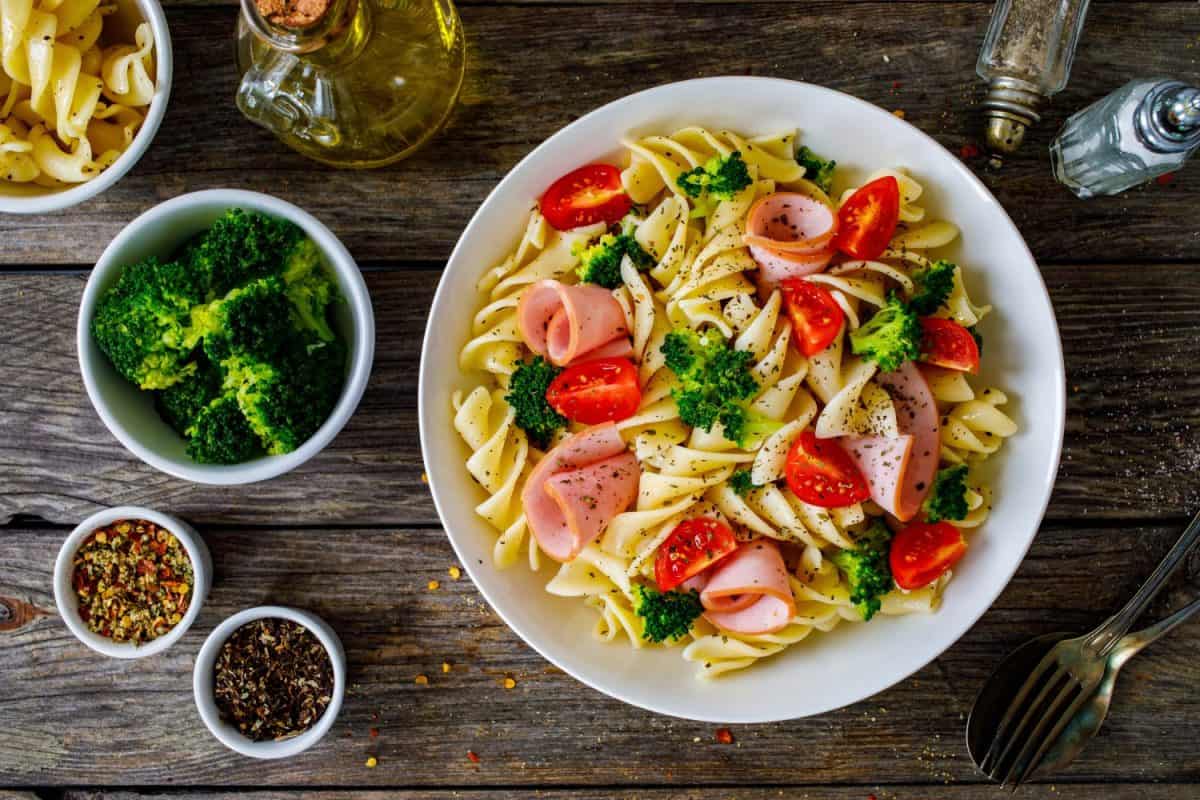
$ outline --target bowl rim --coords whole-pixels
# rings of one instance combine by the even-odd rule
[[[1066,408],[1065,365],[1057,321],[1044,278],[1031,251],[1008,213],[986,186],[963,162],[928,134],[906,120],[854,95],[806,82],[773,77],[725,75],[661,84],[615,99],[570,122],[544,140],[507,172],[476,210],[457,241],[441,277],[432,302],[422,346],[418,392],[418,415],[422,452],[429,477],[429,489],[445,533],[461,563],[493,610],[522,640],[553,665],[602,694],[652,712],[683,719],[716,723],[768,723],[819,715],[867,699],[903,681],[930,664],[960,640],[994,604],[1021,566],[1038,532],[1050,500],[1061,458]],[[749,84],[797,88],[839,98],[859,108],[865,119],[877,119],[883,124],[898,124],[909,128],[927,147],[942,154],[980,198],[996,210],[999,221],[1019,244],[1020,252],[1034,268],[1034,276],[1041,287],[1055,335],[1050,343],[1055,372],[1048,406],[1052,409],[1052,451],[1039,494],[1024,504],[1036,511],[1035,521],[1019,556],[1005,572],[986,602],[964,616],[952,639],[904,673],[861,685],[852,701],[822,699],[810,710],[798,715],[776,708],[766,712],[717,717],[698,704],[684,712],[660,703],[632,697],[615,681],[603,681],[580,673],[549,652],[549,647],[514,622],[497,592],[489,591],[475,573],[475,569],[493,569],[492,564],[474,565],[446,523],[450,489],[441,490],[428,463],[436,448],[431,438],[430,357],[433,322],[449,299],[449,270],[465,258],[466,245],[503,191],[516,176],[586,122],[602,114],[617,114],[623,107],[642,101],[649,96],[677,91],[681,88]]]
[[[330,229],[308,212],[291,203],[263,193],[237,189],[210,189],[187,193],[155,205],[127,224],[104,250],[90,274],[81,299],[77,321],[76,346],[81,373],[88,397],[107,428],[128,451],[145,463],[169,475],[197,483],[212,485],[241,485],[278,477],[306,463],[333,441],[355,412],[369,381],[375,349],[375,320],[368,289],[355,259]],[[290,220],[300,226],[319,247],[332,270],[337,274],[355,330],[355,343],[350,355],[350,370],[343,385],[342,395],[323,425],[297,449],[288,454],[263,456],[236,465],[212,465],[166,458],[143,444],[111,413],[108,400],[101,392],[88,351],[93,346],[89,326],[105,281],[123,266],[114,255],[152,225],[168,225],[171,217],[195,207],[207,205],[249,209]]]
[[[215,738],[228,748],[242,755],[260,759],[277,759],[296,755],[310,748],[323,738],[334,725],[342,707],[347,683],[347,664],[342,642],[332,627],[314,613],[287,606],[265,605],[245,609],[228,617],[209,634],[196,657],[193,672],[193,694],[198,713],[205,725]],[[330,658],[334,676],[333,692],[328,707],[309,729],[295,737],[281,741],[252,741],[221,720],[213,695],[212,671],[219,649],[233,632],[247,623],[266,618],[282,618],[297,623],[312,632],[322,644]]]
[[[155,56],[155,91],[140,129],[124,152],[112,164],[93,179],[64,190],[24,196],[0,196],[0,213],[15,214],[36,214],[60,211],[78,205],[105,192],[123,178],[140,160],[150,146],[165,116],[171,92],[173,79],[173,47],[165,11],[158,0],[132,0],[146,22],[150,25],[154,38]]]
[[[185,634],[197,617],[211,587],[212,566],[210,554],[203,540],[194,528],[176,517],[141,506],[125,505],[100,510],[89,516],[75,527],[60,546],[53,572],[53,584],[56,606],[66,626],[77,639],[94,651],[113,658],[134,659],[155,655],[168,649]],[[167,530],[179,540],[186,550],[193,569],[192,601],[181,621],[165,634],[145,644],[119,643],[89,630],[78,615],[78,601],[71,583],[72,559],[85,538],[97,528],[123,519],[145,519]]]

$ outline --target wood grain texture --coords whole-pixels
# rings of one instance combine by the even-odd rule
[[[756,784],[978,783],[962,743],[965,714],[992,665],[1013,646],[1038,633],[1088,628],[1123,603],[1178,534],[1177,528],[1046,528],[1011,585],[981,622],[935,663],[875,698],[817,718],[777,724],[732,726],[735,745],[717,744],[713,726],[656,716],[605,698],[547,664],[491,613],[467,579],[449,579],[453,554],[441,530],[219,530],[200,528],[215,560],[215,586],[193,629],[162,656],[127,662],[102,658],[75,641],[57,617],[41,616],[15,631],[0,634],[0,782],[21,785],[453,786],[459,787],[752,785]],[[269,602],[308,608],[331,622],[348,651],[351,689],[335,729],[315,750],[297,758],[264,764],[233,755],[207,734],[194,711],[190,682],[194,656],[205,635],[223,618],[242,608]],[[1061,779],[1068,781],[1200,782],[1194,744],[1200,734],[1200,698],[1194,690],[1200,627],[1192,623],[1148,650],[1124,672],[1110,717],[1101,735]],[[64,531],[15,529],[0,534],[0,594],[51,611],[50,573]],[[1195,558],[1155,609],[1156,614],[1181,603],[1200,574],[1200,560]],[[502,688],[505,676],[517,680],[513,690]],[[375,770],[364,766],[372,754],[379,760]]]
[[[377,348],[372,379],[356,415],[328,449],[292,474],[261,484],[227,489],[194,485],[163,475],[136,460],[107,432],[83,391],[74,345],[74,322],[85,277],[78,274],[0,274],[0,294],[16,301],[0,305],[0,430],[0,520],[23,513],[70,525],[100,507],[130,502],[166,509],[204,521],[268,524],[435,524],[437,520],[422,474],[416,417],[418,360],[425,319],[438,274],[431,270],[369,271],[367,281],[377,313]],[[1064,339],[1068,377],[1067,435],[1062,465],[1049,513],[1052,519],[1178,519],[1200,504],[1200,485],[1191,479],[1200,463],[1200,366],[1195,363],[1193,343],[1200,337],[1200,291],[1194,267],[1180,265],[1056,266],[1045,270]]]
[[[126,178],[102,197],[59,215],[0,218],[0,263],[12,265],[91,263],[125,222],[160,201],[198,188],[237,187],[269,192],[304,206],[329,225],[360,260],[444,260],[473,211],[501,177],[539,142],[583,113],[640,89],[676,80],[724,74],[748,74],[800,79],[843,90],[889,109],[903,109],[909,120],[953,151],[979,139],[981,87],[973,67],[989,10],[988,3],[884,3],[816,6],[641,3],[621,7],[485,5],[462,9],[469,40],[469,70],[461,102],[447,130],[419,155],[391,168],[367,172],[337,172],[303,159],[242,118],[232,103],[236,82],[229,38],[236,17],[234,8],[175,8],[169,14],[175,49],[175,84],[167,116],[151,150]],[[1200,62],[1200,19],[1191,3],[1099,3],[1092,11],[1070,87],[1059,96],[1020,154],[999,170],[984,169],[982,157],[970,162],[1010,212],[1040,261],[1200,259],[1200,234],[1193,211],[1200,196],[1200,182],[1191,166],[1170,186],[1152,185],[1118,197],[1080,203],[1051,178],[1046,146],[1065,117],[1135,74],[1194,75]]]

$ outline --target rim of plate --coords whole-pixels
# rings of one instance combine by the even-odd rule
[[[869,698],[897,684],[932,663],[963,637],[995,603],[1023,562],[1039,530],[1049,503],[1060,461],[1065,425],[1065,366],[1057,320],[1045,281],[1034,257],[1011,217],[982,181],[956,156],[919,128],[881,108],[854,95],[803,81],[757,76],[717,76],[663,84],[630,94],[598,107],[558,130],[527,154],[497,184],[478,207],[456,242],[431,304],[423,341],[419,368],[418,415],[423,460],[427,462],[434,446],[429,438],[428,376],[430,341],[442,307],[449,303],[447,275],[464,256],[465,246],[509,184],[574,131],[599,116],[617,115],[622,108],[643,101],[648,97],[676,92],[684,87],[730,85],[751,83],[835,96],[860,108],[865,118],[909,128],[928,146],[953,162],[953,169],[975,189],[981,200],[992,204],[1010,233],[1015,236],[1035,274],[1043,293],[1038,299],[1044,303],[1054,327],[1053,356],[1055,371],[1051,400],[1053,411],[1053,453],[1041,485],[1041,495],[1028,505],[1037,509],[1036,520],[1020,553],[984,604],[965,615],[965,621],[956,625],[952,635],[912,669],[861,685],[856,700],[821,700],[803,714],[772,712],[732,717],[715,717],[698,708],[685,710],[629,696],[616,683],[605,685],[565,664],[513,620],[501,601],[481,583],[471,562],[449,530],[443,508],[446,503],[430,470],[429,488],[447,538],[476,588],[506,625],[546,660],[589,688],[627,704],[659,714],[702,722],[745,724],[777,722],[823,714]],[[489,563],[479,569],[493,568]]]

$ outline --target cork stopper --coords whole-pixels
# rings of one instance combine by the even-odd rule
[[[260,14],[271,25],[292,29],[301,29],[310,27],[322,21],[332,5],[332,0],[253,0]]]

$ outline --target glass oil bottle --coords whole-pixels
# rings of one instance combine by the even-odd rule
[[[237,32],[237,52],[241,81],[237,94],[237,107],[248,119],[272,131],[281,141],[305,156],[337,167],[370,168],[390,164],[414,152],[442,127],[455,104],[463,78],[465,61],[463,29],[452,0],[243,0]]]

